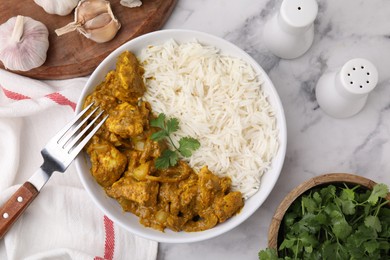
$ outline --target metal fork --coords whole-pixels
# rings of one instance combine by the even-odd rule
[[[102,117],[104,111],[100,111],[96,117],[92,117],[99,108],[98,106],[90,112],[85,118],[81,118],[91,109],[93,103],[91,103],[70,122],[53,137],[49,141],[46,146],[42,149],[41,153],[44,161],[40,168],[20,187],[0,209],[0,240],[35,198],[54,172],[64,172],[82,149],[102,125],[108,117],[107,114],[94,128],[93,126],[98,119]],[[86,127],[82,128],[87,123]],[[92,120],[88,123],[91,118]]]

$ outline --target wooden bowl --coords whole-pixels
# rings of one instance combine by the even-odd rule
[[[286,211],[287,211],[292,203],[300,196],[307,191],[314,187],[319,185],[340,183],[355,184],[360,185],[369,189],[372,189],[376,182],[361,176],[345,173],[329,173],[308,180],[304,182],[291,191],[283,200],[278,207],[272,219],[268,234],[268,247],[276,249],[278,248],[278,241],[279,229]],[[390,193],[388,193],[386,198],[389,202],[390,206]]]

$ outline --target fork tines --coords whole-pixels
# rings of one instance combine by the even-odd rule
[[[81,150],[92,137],[98,130],[108,117],[108,115],[104,116],[97,125],[93,127],[97,120],[103,116],[104,110],[100,110],[96,116],[94,116],[97,112],[99,110],[99,106],[95,107],[88,115],[87,113],[92,107],[94,103],[93,102],[85,108],[70,122],[57,134],[57,142],[68,154],[73,153],[78,154]],[[89,132],[86,136],[87,130]]]

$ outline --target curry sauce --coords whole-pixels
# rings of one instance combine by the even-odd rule
[[[107,74],[104,81],[85,99],[85,106],[93,102],[93,106],[98,106],[108,113],[109,117],[101,128],[86,147],[92,165],[91,173],[95,179],[104,189],[107,195],[117,200],[125,211],[130,212],[138,216],[142,225],[163,231],[167,228],[176,231],[184,231],[191,232],[209,229],[233,216],[238,213],[243,206],[244,202],[241,192],[231,190],[231,179],[227,177],[220,178],[214,174],[205,166],[197,173],[184,161],[180,159],[176,166],[161,170],[155,167],[155,161],[167,147],[166,143],[162,141],[157,142],[150,139],[151,135],[159,130],[150,126],[150,121],[155,118],[149,103],[142,101],[142,97],[146,90],[143,80],[144,69],[139,65],[137,58],[130,52],[126,51],[118,57],[116,69]]]

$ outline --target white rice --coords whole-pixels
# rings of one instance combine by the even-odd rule
[[[229,176],[232,180],[233,189],[241,191],[246,199],[256,193],[260,185],[261,177],[269,168],[278,148],[278,133],[273,108],[269,103],[261,88],[262,81],[261,76],[256,74],[250,65],[241,59],[224,55],[215,47],[201,45],[195,41],[179,44],[172,39],[161,45],[145,47],[139,58],[145,69],[144,77],[147,89],[144,99],[150,103],[155,113],[164,113],[169,117],[177,117],[180,123],[180,128],[174,138],[175,142],[184,136],[190,136],[200,140],[201,146],[187,161],[197,171],[205,165],[218,176]]]

